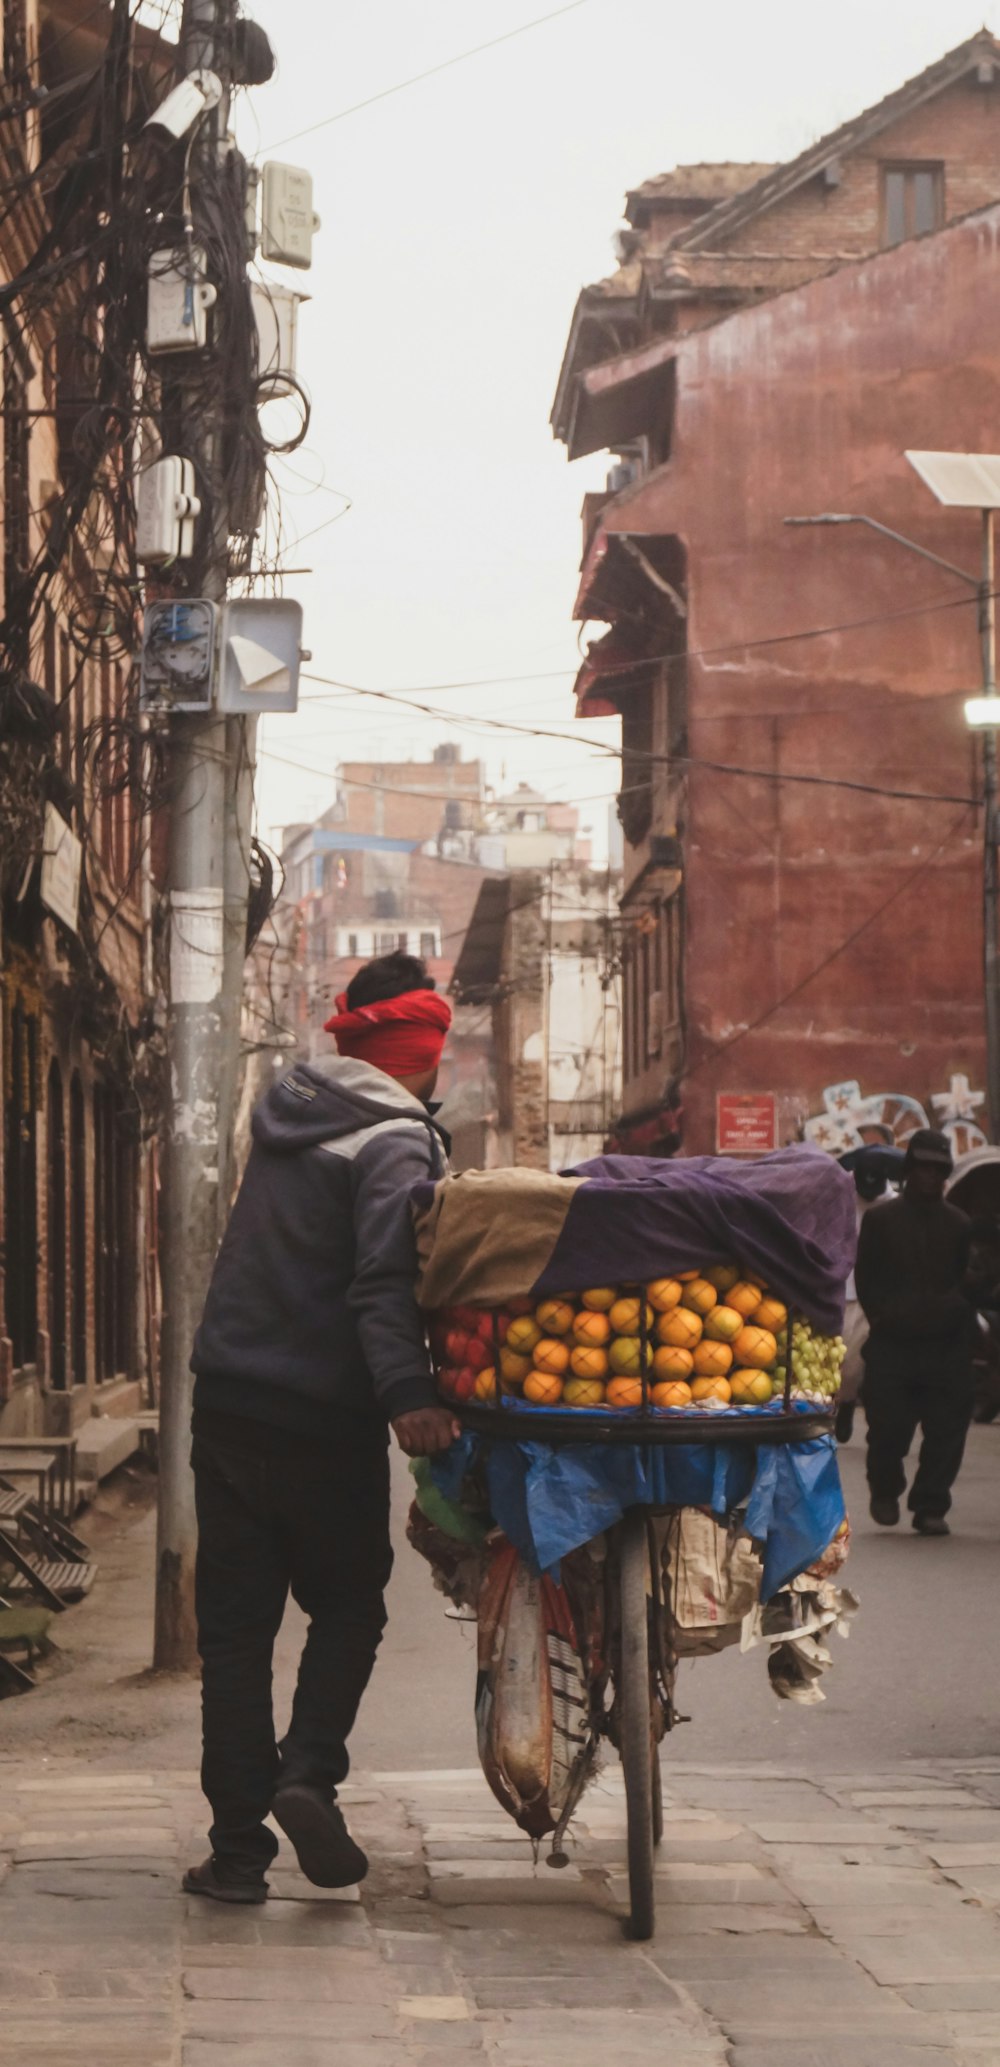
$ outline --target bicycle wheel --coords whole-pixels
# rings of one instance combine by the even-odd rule
[[[654,1808],[647,1589],[648,1553],[645,1517],[640,1509],[626,1513],[619,1528],[621,1661],[617,1689],[619,1709],[619,1743],[625,1781],[630,1908],[629,1935],[636,1940],[647,1940],[653,1935],[655,1920],[654,1881]]]
[[[664,1830],[662,1776],[660,1763],[659,1746],[654,1739],[651,1749],[652,1769],[652,1834],[654,1847],[658,1847],[662,1841]]]

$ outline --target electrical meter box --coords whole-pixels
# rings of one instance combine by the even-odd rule
[[[204,250],[194,244],[189,248],[158,250],[150,256],[147,279],[147,346],[150,356],[205,348],[207,341],[207,311],[216,301],[216,289],[206,278],[206,260]]]
[[[313,210],[313,184],[311,174],[305,170],[273,161],[264,164],[261,185],[261,255],[264,259],[300,269],[308,269],[312,263],[312,238],[320,223]]]
[[[266,382],[268,394],[276,396],[289,391],[289,381],[282,376],[295,376],[297,363],[297,332],[299,303],[308,298],[291,289],[279,286],[272,282],[252,281],[250,291],[258,338],[258,367],[260,378]]]
[[[171,455],[158,459],[139,473],[136,485],[136,557],[140,564],[161,564],[190,557],[194,549],[195,521],[201,510],[200,500],[195,493],[195,470],[191,460]]]
[[[152,602],[144,611],[140,685],[140,707],[147,712],[203,712],[212,709],[217,616],[217,606],[209,600],[187,598]]]
[[[220,630],[218,708],[225,713],[257,714],[293,711],[297,708],[299,669],[304,656],[301,645],[303,620],[301,603],[285,598],[234,598],[224,605]]]

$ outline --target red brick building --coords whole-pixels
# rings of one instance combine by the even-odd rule
[[[975,572],[977,518],[940,510],[903,457],[907,448],[994,451],[1000,422],[997,249],[1000,185],[1000,46],[985,32],[787,167],[766,169],[740,189],[735,168],[685,168],[630,195],[629,288],[601,333],[585,296],[564,365],[554,420],[571,453],[610,447],[624,466],[585,510],[585,552],[577,615],[612,627],[591,650],[578,685],[581,709],[622,711],[625,834],[625,1116],[637,1120],[683,1108],[682,1141],[688,1153],[715,1147],[718,1093],[776,1094],[779,1139],[827,1111],[826,1089],[840,1084],[857,1121],[858,1095],[902,1130],[957,1078],[983,1083],[982,1019],[979,773],[961,703],[979,675],[975,600],[964,586],[863,528],[790,530],[787,516],[862,511]]]

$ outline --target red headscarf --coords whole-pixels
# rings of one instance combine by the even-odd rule
[[[350,1011],[346,992],[336,997],[336,1012],[325,1024],[325,1031],[333,1034],[340,1054],[362,1060],[395,1077],[418,1075],[437,1067],[452,1018],[451,1006],[436,991],[415,990]]]

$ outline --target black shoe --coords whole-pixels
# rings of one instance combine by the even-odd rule
[[[838,1444],[845,1445],[849,1443],[852,1437],[856,1407],[856,1403],[852,1401],[842,1403],[837,1409],[835,1420],[835,1436]]]
[[[226,1876],[220,1869],[214,1856],[210,1856],[201,1865],[188,1869],[183,1876],[182,1887],[187,1892],[204,1896],[220,1902],[238,1905],[262,1905],[268,1898],[268,1884],[264,1876]]]
[[[339,1806],[325,1797],[320,1789],[303,1785],[290,1784],[279,1789],[274,1798],[273,1811],[275,1819],[294,1847],[302,1873],[316,1886],[327,1888],[353,1886],[363,1879],[368,1869],[368,1858],[350,1836]]]
[[[917,1512],[912,1516],[912,1529],[925,1536],[936,1537],[949,1537],[951,1532],[947,1520],[942,1516],[924,1514]]]
[[[900,1518],[900,1508],[898,1499],[872,1496],[869,1509],[872,1519],[881,1526],[890,1527],[897,1525]]]

